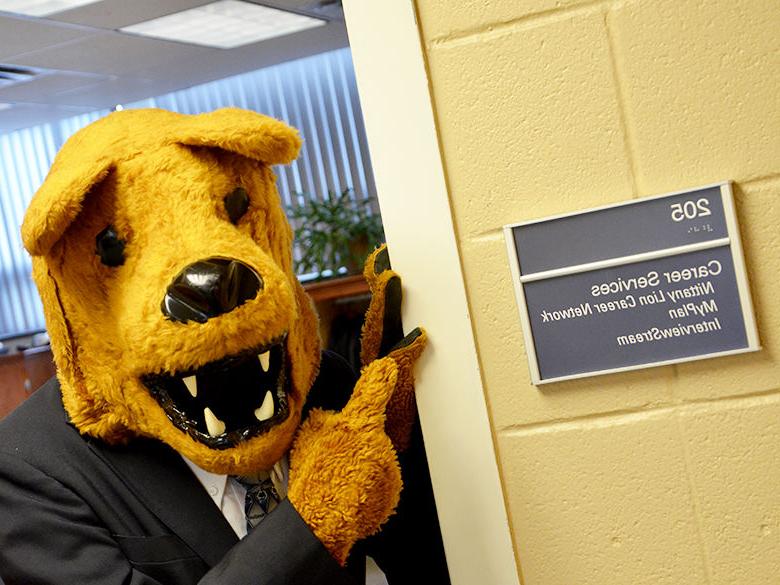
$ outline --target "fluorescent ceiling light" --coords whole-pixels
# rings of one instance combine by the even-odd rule
[[[4,11],[19,14],[34,16],[46,16],[57,13],[88,4],[94,3],[99,0],[0,0],[0,11]]]
[[[222,0],[216,2],[129,26],[120,29],[120,31],[161,39],[228,49],[324,25],[325,21],[238,0]]]

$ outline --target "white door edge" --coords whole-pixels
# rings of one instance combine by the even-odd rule
[[[417,369],[417,398],[452,585],[512,585],[520,583],[479,366],[425,68],[413,2],[395,0],[344,0],[344,9],[380,206],[393,267],[402,275],[405,294],[403,320],[407,330],[418,325],[426,327],[431,341]]]

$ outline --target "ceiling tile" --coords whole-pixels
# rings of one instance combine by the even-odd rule
[[[0,14],[0,61],[5,61],[13,56],[63,44],[76,40],[86,38],[96,33],[94,30],[56,23],[52,23],[41,19],[11,17],[5,14]]]
[[[0,133],[15,129],[52,121],[79,113],[129,103],[318,53],[348,46],[345,25],[339,21],[314,29],[230,50],[215,49],[133,36],[111,31],[40,19],[12,18],[0,14],[0,55],[8,55],[0,63],[45,69],[47,74],[33,81],[0,90],[0,103],[11,102],[14,106],[0,112]],[[133,13],[142,20],[159,14],[148,12],[155,6],[163,5],[173,11],[204,3],[200,0],[169,0],[150,2],[146,0],[106,0],[77,10],[105,10],[104,17],[118,19],[110,23],[127,22]],[[84,23],[93,26],[109,22],[85,19]],[[275,6],[283,2],[306,2],[310,0],[274,0]],[[74,16],[64,12],[58,18]]]
[[[21,83],[5,88],[0,88],[0,102],[26,102],[55,104],[60,102],[57,93],[93,85],[110,78],[106,76],[78,73],[56,72],[41,75],[28,82]]]
[[[11,63],[26,66],[86,72],[109,75],[120,75],[129,74],[146,64],[155,63],[162,65],[175,60],[196,57],[215,49],[145,38],[136,37],[119,33],[105,32],[100,34],[53,49],[43,49],[15,57]]]
[[[56,98],[58,103],[76,106],[90,106],[94,109],[111,108],[117,104],[127,103],[158,95],[159,84],[154,81],[146,79],[125,77],[121,79],[115,79],[61,93]]]
[[[149,62],[146,67],[135,72],[139,77],[154,79],[168,79],[175,80],[179,89],[275,65],[284,62],[348,46],[346,29],[343,23],[332,22],[327,25],[267,41],[228,50],[213,49],[195,58],[182,59],[173,66]]]
[[[103,1],[53,15],[50,18],[58,21],[84,25],[112,30],[171,14],[213,2],[215,0],[166,0],[162,2],[158,0],[134,0],[130,2],[126,0],[103,0]]]

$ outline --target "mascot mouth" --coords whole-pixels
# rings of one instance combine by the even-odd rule
[[[267,345],[250,349],[212,362],[193,370],[170,373],[143,375],[141,380],[163,409],[172,423],[198,441],[213,449],[227,449],[253,437],[265,433],[289,416],[288,393],[289,376],[287,370],[286,335]]]

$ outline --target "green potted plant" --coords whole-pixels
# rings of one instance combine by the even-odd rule
[[[366,257],[375,247],[384,241],[384,233],[380,215],[371,209],[372,198],[358,200],[352,194],[352,189],[346,189],[339,194],[329,192],[328,197],[320,200],[298,195],[304,203],[300,207],[288,207],[288,216],[295,228],[295,238],[302,255],[296,266],[298,274],[315,272],[321,279],[323,271],[330,270],[335,274],[342,273],[344,267],[348,274],[359,273]]]

